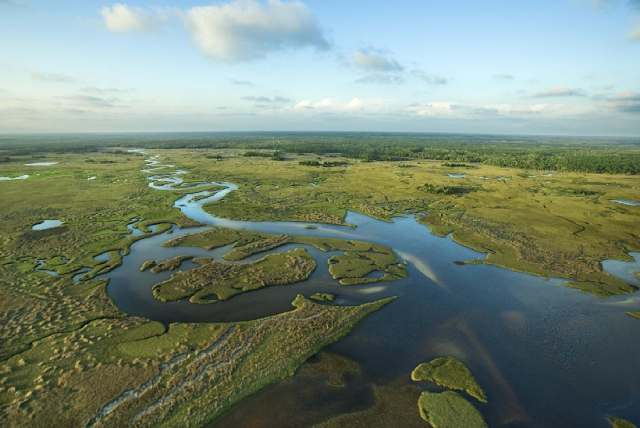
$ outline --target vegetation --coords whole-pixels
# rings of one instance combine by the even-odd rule
[[[400,263],[393,250],[385,246],[358,241],[331,238],[279,235],[217,228],[212,230],[182,236],[166,242],[162,245],[169,246],[198,246],[209,250],[234,243],[235,248],[222,257],[227,260],[238,261],[255,254],[271,250],[286,244],[297,244],[310,245],[323,251],[347,251],[344,256],[334,256],[329,259],[329,270],[334,279],[338,279],[342,285],[362,284],[388,280],[396,280],[407,276],[406,267]],[[366,276],[380,270],[384,275],[375,278]]]
[[[325,422],[314,426],[314,428],[369,428],[373,427],[386,428],[424,428],[425,424],[416,409],[416,402],[419,396],[419,391],[408,386],[391,385],[389,386],[375,386],[375,392],[376,402],[374,406],[366,410],[345,414],[334,417]]]
[[[154,260],[148,260],[143,263],[140,269],[140,271],[144,272],[145,271],[148,269],[153,267],[156,266],[157,262]]]
[[[192,260],[201,265],[200,267],[176,273],[169,280],[153,285],[153,296],[164,302],[180,300],[187,297],[194,303],[215,303],[216,301],[208,297],[215,295],[218,300],[226,300],[240,293],[274,285],[284,285],[306,280],[316,268],[316,263],[304,249],[298,249],[283,253],[270,254],[254,262],[243,264],[223,264],[207,258],[196,258]]]
[[[49,336],[35,343],[33,347],[7,360],[3,366],[3,385],[0,391],[3,426],[23,426],[27,420],[30,427],[71,426],[86,426],[117,427],[134,425],[168,427],[180,422],[192,426],[204,426],[234,404],[270,384],[292,375],[303,362],[324,346],[345,336],[360,320],[393,300],[389,299],[354,307],[321,306],[299,296],[294,302],[295,310],[255,321],[224,324],[173,324],[166,328],[161,324],[137,318],[102,319],[87,323],[71,331]]]
[[[626,311],[627,315],[640,319],[640,311]]]
[[[602,272],[603,259],[632,260],[627,252],[640,250],[639,209],[609,202],[613,199],[640,200],[636,174],[640,167],[640,147],[635,140],[598,141],[589,148],[568,139],[545,139],[545,145],[534,145],[529,138],[518,139],[447,136],[322,136],[303,134],[258,136],[216,135],[2,137],[0,154],[11,159],[0,163],[0,176],[22,176],[25,162],[59,162],[50,167],[32,167],[28,180],[3,181],[0,232],[0,405],[2,426],[85,426],[174,425],[177,421],[196,426],[205,425],[238,401],[261,388],[292,374],[305,359],[347,332],[364,317],[389,301],[349,308],[317,303],[298,297],[295,311],[246,323],[162,325],[148,320],[129,317],[118,310],[106,293],[107,280],[92,279],[119,266],[134,242],[178,228],[201,226],[172,207],[176,198],[193,191],[179,186],[167,193],[150,189],[141,168],[147,155],[126,152],[127,147],[187,147],[191,149],[160,151],[165,159],[187,170],[184,183],[229,180],[240,189],[205,207],[208,211],[231,219],[304,221],[344,225],[348,209],[390,222],[396,216],[421,213],[418,221],[468,247],[487,253],[487,259],[466,262],[491,264],[538,275],[571,279],[566,285],[600,297],[636,292],[637,288]],[[323,251],[345,251],[330,258],[329,272],[344,285],[402,278],[407,272],[391,249],[376,244],[338,239],[266,234],[214,227],[203,234],[186,235],[167,244],[211,248],[234,245],[224,258],[236,261],[287,244],[310,245]],[[169,301],[189,297],[195,303],[209,303],[262,287],[304,280],[316,266],[303,248],[286,253],[272,254],[254,262],[233,265],[202,258],[194,260],[201,266],[176,274],[153,289],[157,296]],[[414,426],[417,392],[414,387],[377,387],[377,403],[373,408],[329,420],[324,426]],[[459,395],[450,391],[421,398],[422,413],[436,428],[452,422],[452,412],[477,424],[477,411]],[[473,389],[458,377],[445,375],[435,366],[443,386],[461,390]],[[140,269],[176,269],[184,259],[179,257],[162,262],[148,261]],[[443,167],[457,174],[455,163],[474,166],[466,178],[452,178],[443,173]],[[31,230],[32,225],[53,217],[65,224],[48,230]],[[297,152],[299,162],[316,162],[327,168],[310,168],[297,162],[273,162]],[[556,172],[553,176],[530,177],[527,171],[539,168]],[[400,412],[401,407],[410,400],[413,412]],[[243,157],[249,149],[266,155]],[[84,282],[73,282],[73,277],[82,272]],[[508,177],[512,180],[492,180],[487,177]],[[37,269],[57,272],[56,277]]]
[[[330,153],[339,153],[348,158],[370,161],[403,161],[409,159],[427,159],[458,163],[479,163],[505,168],[575,172],[619,174],[640,174],[640,144],[637,139],[616,138],[496,136],[492,135],[395,134],[339,133],[320,134],[308,133],[267,134],[237,133],[218,133],[214,134],[178,134],[116,135],[6,136],[0,143],[0,148],[6,156],[22,156],[37,153],[77,153],[96,152],[105,146],[139,147],[159,149],[243,149],[249,156],[270,157],[277,153],[311,153],[319,155]]]
[[[423,392],[419,400],[419,407],[420,415],[434,428],[487,428],[487,425],[482,416],[475,407],[455,392],[451,391],[447,391],[440,393]]]
[[[466,193],[471,190],[463,187],[458,187],[435,185],[427,183],[420,187],[420,189],[428,193],[438,194],[445,195],[453,195]]]
[[[442,387],[450,389],[464,391],[469,395],[484,403],[487,402],[486,394],[477,382],[468,368],[461,362],[453,358],[437,358],[428,363],[423,363],[416,367],[411,375],[412,380],[417,381],[431,381]]]
[[[175,247],[175,246],[196,247],[201,247],[207,250],[210,250],[228,245],[238,241],[242,237],[241,232],[232,229],[220,228],[215,228],[198,233],[188,234],[165,242],[161,245]]]
[[[312,295],[311,294],[310,298],[317,301],[332,301],[336,298],[333,294],[325,293],[316,293]]]
[[[239,220],[279,220],[344,224],[347,210],[363,213],[384,221],[408,213],[426,213],[417,219],[430,227],[433,233],[444,236],[450,234],[455,241],[479,251],[489,253],[487,258],[476,262],[492,264],[541,276],[574,279],[566,285],[602,297],[635,292],[636,288],[603,272],[599,261],[606,259],[632,260],[627,252],[640,250],[640,240],[633,230],[640,218],[640,210],[609,202],[610,199],[640,200],[640,192],[632,177],[565,173],[535,178],[519,175],[524,171],[476,164],[474,175],[461,179],[444,176],[438,162],[412,162],[411,176],[397,176],[399,169],[392,162],[356,163],[351,168],[322,170],[322,181],[315,187],[308,187],[318,173],[290,162],[280,163],[276,166],[268,160],[252,157],[250,164],[243,158],[226,155],[225,161],[215,164],[215,173],[239,185],[240,189],[227,195],[224,200],[205,206],[206,210],[219,216]],[[425,183],[440,186],[473,188],[472,192],[448,195],[427,193],[419,189]],[[555,192],[555,187],[583,189],[602,195],[572,196]],[[193,168],[206,171],[211,167],[195,152],[192,159],[185,159]],[[510,181],[485,179],[485,177],[512,177]],[[316,159],[316,156],[301,155],[301,159]]]
[[[442,167],[455,168],[471,168],[472,166],[465,163],[448,162],[444,162],[440,165],[442,165]]]
[[[341,284],[346,285],[351,285],[369,283],[388,280],[396,280],[407,276],[405,265],[400,264],[396,255],[392,252],[348,252],[343,255],[332,256],[329,260],[329,271],[334,279],[339,279]],[[379,270],[383,275],[379,277],[370,277],[369,275]]]
[[[335,354],[327,353],[321,353],[318,359],[314,361],[310,361],[301,366],[296,375],[308,377],[312,377],[321,376],[326,377],[328,385],[336,387],[344,387],[345,385],[343,377],[346,372],[357,372],[361,370],[358,364],[347,358]]]
[[[613,428],[636,428],[636,425],[633,424],[625,420],[617,418],[611,417],[613,418],[609,418],[609,420]]]
[[[149,270],[153,273],[157,273],[168,270],[174,270],[180,267],[183,261],[192,259],[192,255],[180,255],[173,258],[167,260],[163,262],[155,264],[154,260],[154,266]],[[150,262],[148,261],[143,264],[143,267]]]

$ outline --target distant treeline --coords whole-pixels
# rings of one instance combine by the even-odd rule
[[[536,170],[568,171],[622,174],[640,174],[640,139],[622,138],[532,137],[443,134],[320,133],[193,133],[189,134],[148,134],[68,135],[0,136],[0,156],[15,156],[46,152],[66,153],[103,151],[106,147],[145,148],[242,149],[247,156],[262,156],[283,160],[282,153],[312,153],[316,154],[339,153],[346,157],[368,161],[404,161],[412,159],[442,160],[450,164],[484,163],[490,165]],[[254,151],[269,149],[269,153]]]

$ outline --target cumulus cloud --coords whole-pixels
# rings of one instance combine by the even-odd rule
[[[532,96],[540,98],[549,97],[562,97],[581,96],[579,97],[586,96],[582,89],[578,88],[572,89],[565,87],[557,87],[537,92]]]
[[[72,83],[76,81],[76,79],[72,77],[65,75],[57,73],[51,73],[31,72],[31,78],[35,80],[46,82],[67,83]]]
[[[155,23],[150,12],[138,7],[131,7],[121,3],[117,3],[110,7],[105,7],[100,10],[106,28],[110,31],[120,33],[127,33],[135,31],[153,31],[155,27]]]
[[[368,50],[370,51],[361,51],[353,53],[353,62],[356,67],[369,71],[390,72],[397,71],[401,71],[405,68],[394,59],[386,57],[379,51]]]
[[[226,79],[232,84],[234,85],[241,86],[254,86],[254,84],[252,82],[244,80],[240,80],[231,78]]]
[[[327,49],[330,45],[316,18],[307,6],[298,1],[290,2],[271,0],[264,4],[254,0],[235,0],[230,3],[190,8],[183,15],[183,21],[191,37],[200,49],[209,57],[216,60],[231,62],[246,61],[261,57],[270,52],[310,47],[321,50]]]
[[[400,84],[404,83],[404,79],[402,76],[394,75],[383,73],[373,73],[355,80],[354,83],[363,84],[370,84],[385,85]]]
[[[427,73],[421,70],[411,70],[411,74],[416,77],[422,81],[432,85],[446,85],[449,81],[447,78]]]
[[[370,99],[354,98],[345,103],[337,99],[326,98],[314,103],[310,100],[305,100],[301,101],[291,108],[287,107],[278,111],[283,112],[296,112],[301,113],[306,111],[315,114],[356,114],[359,112],[371,112],[380,110],[386,108],[388,104],[388,101],[377,99]]]
[[[263,102],[270,103],[282,103],[292,101],[289,99],[285,97],[277,96],[276,96],[272,98],[264,96],[244,96],[240,99],[247,101]]]

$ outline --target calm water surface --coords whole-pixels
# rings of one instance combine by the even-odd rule
[[[48,219],[41,222],[33,226],[32,225],[32,230],[43,230],[59,226],[63,224],[63,222],[59,220],[52,219]]]

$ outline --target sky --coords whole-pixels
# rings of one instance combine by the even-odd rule
[[[442,0],[348,1],[321,0],[125,1],[121,3],[89,0],[0,0],[0,133],[85,132],[288,131],[432,132],[591,136],[640,136],[640,0],[559,0],[513,1]]]

